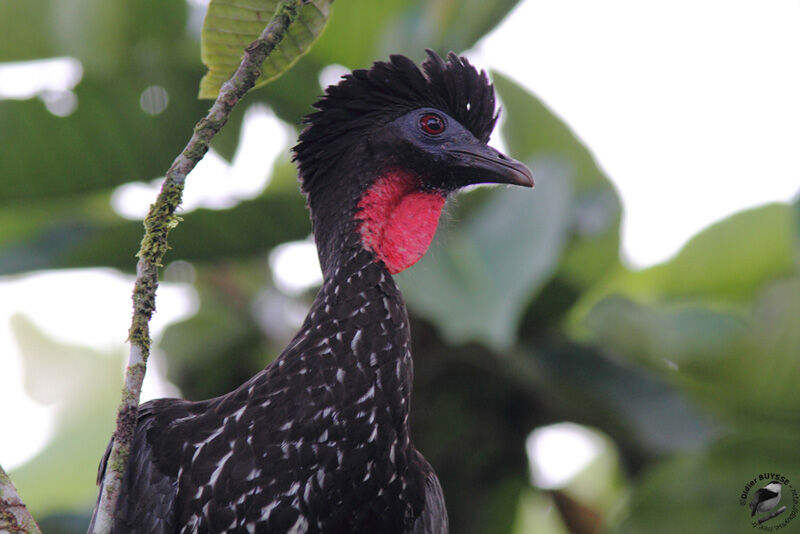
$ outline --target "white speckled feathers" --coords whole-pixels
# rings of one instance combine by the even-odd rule
[[[126,473],[124,487],[129,504],[119,512],[114,532],[349,532],[442,532],[443,498],[432,470],[411,444],[407,426],[412,375],[407,314],[401,296],[389,274],[366,252],[355,248],[321,290],[300,332],[276,361],[237,390],[216,399],[195,403],[166,398],[143,405],[136,437],[138,447]],[[428,520],[422,510],[441,502],[437,530],[417,530]],[[155,506],[150,502],[158,488],[163,488]]]

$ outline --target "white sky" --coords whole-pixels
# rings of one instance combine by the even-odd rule
[[[529,88],[567,122],[592,151],[618,189],[624,203],[623,254],[632,266],[648,266],[668,258],[693,234],[710,223],[738,210],[772,201],[788,201],[800,190],[800,0],[717,0],[654,2],[627,0],[527,0],[470,54],[474,64],[502,71]],[[19,356],[7,322],[14,312],[24,312],[56,339],[105,347],[122,345],[129,325],[131,278],[99,269],[0,278],[0,421],[28,421],[30,443],[0,440],[0,463],[9,469],[34,454],[46,439],[50,409],[36,405],[22,392]],[[187,182],[187,207],[222,207],[259,193],[274,154],[264,153],[264,146],[286,146],[286,133],[263,108],[250,113],[240,152],[231,166],[211,153]],[[45,75],[35,68],[26,75],[0,69],[0,98],[23,97],[38,88],[68,92],[80,78],[80,66],[67,61]],[[156,328],[192,312],[192,290],[176,285],[160,289]],[[141,183],[120,188],[113,200],[115,208],[128,217],[140,216],[155,197],[154,185]],[[286,248],[286,257],[273,255],[270,262],[282,271],[293,272],[291,256],[308,258],[308,246],[302,251]],[[89,283],[98,289],[94,295],[77,299],[69,295]],[[60,72],[65,71],[63,83],[52,85]],[[579,432],[562,439],[581,440]],[[64,322],[68,315],[83,321]],[[314,273],[302,272],[310,280]]]
[[[492,66],[525,84],[561,116],[590,148],[619,191],[624,207],[622,238],[624,255],[633,266],[648,266],[669,258],[700,228],[741,209],[777,200],[789,201],[800,189],[800,0],[679,0],[643,2],[639,0],[583,0],[531,1],[523,2],[478,48],[474,62]]]

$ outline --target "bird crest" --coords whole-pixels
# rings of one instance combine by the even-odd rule
[[[369,69],[360,69],[344,76],[338,84],[328,87],[324,95],[313,105],[318,111],[307,115],[304,121],[307,126],[300,135],[298,144],[294,147],[295,159],[299,168],[303,191],[307,194],[314,189],[318,175],[328,167],[332,161],[347,150],[347,136],[388,123],[411,110],[427,107],[436,108],[451,116],[482,142],[487,142],[498,116],[495,110],[494,89],[484,70],[479,71],[465,58],[449,53],[446,61],[431,50],[426,50],[428,57],[419,68],[409,57],[393,54],[388,62],[378,61]]]

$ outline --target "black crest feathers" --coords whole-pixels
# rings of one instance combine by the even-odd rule
[[[428,57],[419,68],[409,57],[393,54],[388,62],[375,62],[370,69],[360,69],[344,76],[340,82],[327,88],[324,96],[313,105],[318,111],[308,115],[304,122],[308,125],[300,135],[298,143],[294,149],[304,192],[310,193],[319,174],[323,173],[336,158],[348,149],[348,135],[357,135],[364,129],[388,123],[411,110],[426,107],[436,108],[448,114],[483,142],[487,142],[496,122],[494,89],[484,70],[479,72],[466,59],[451,52],[445,61],[433,51],[426,50]]]

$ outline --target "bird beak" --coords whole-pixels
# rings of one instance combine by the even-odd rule
[[[501,153],[497,150],[483,143],[474,142],[460,143],[453,146],[446,147],[446,152],[451,156],[455,166],[459,169],[459,173],[466,176],[468,184],[487,183],[509,184],[527,187],[534,187],[534,179],[531,171],[526,165]]]

